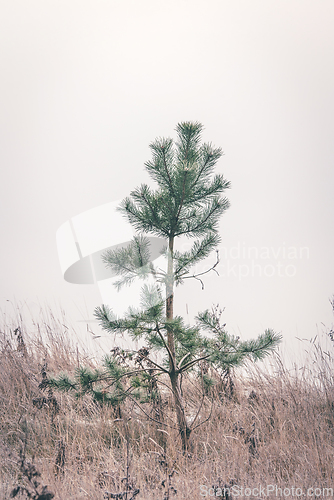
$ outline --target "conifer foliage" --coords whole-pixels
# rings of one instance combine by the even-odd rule
[[[76,383],[58,379],[58,386],[70,389],[76,386],[83,392],[91,391],[97,400],[120,404],[126,397],[138,402],[150,402],[154,405],[159,399],[159,384],[162,379],[165,388],[166,376],[173,396],[177,425],[184,450],[188,449],[191,431],[200,424],[196,420],[200,412],[191,420],[186,411],[185,399],[187,395],[182,393],[180,383],[182,375],[189,372],[200,373],[204,362],[209,366],[222,370],[240,365],[247,359],[261,359],[274,350],[281,338],[269,329],[253,341],[243,341],[228,334],[220,320],[221,312],[216,308],[199,313],[194,326],[186,325],[180,316],[174,316],[174,287],[183,283],[185,279],[199,280],[203,287],[202,276],[216,267],[219,260],[217,248],[220,242],[218,231],[219,220],[230,205],[224,193],[231,185],[221,174],[215,174],[214,169],[223,152],[209,143],[201,143],[202,124],[195,122],[182,122],[176,126],[177,140],[158,138],[150,146],[152,157],[145,165],[147,171],[158,187],[155,191],[145,184],[132,191],[129,197],[124,199],[119,209],[138,233],[127,248],[106,251],[104,261],[119,277],[116,283],[117,288],[130,285],[137,278],[144,280],[150,277],[150,284],[144,283],[141,294],[141,311],[129,309],[125,317],[119,318],[106,304],[96,308],[95,315],[104,330],[116,334],[128,333],[133,339],[141,341],[142,348],[136,352],[126,352],[116,349],[105,361],[105,370],[90,372],[82,368],[78,371]],[[156,267],[150,258],[150,246],[147,235],[163,237],[166,242],[165,254],[167,262],[165,271]],[[204,272],[194,272],[194,266],[207,257],[213,251],[217,252],[217,262]],[[181,251],[176,248],[179,236],[186,236],[194,241],[189,251]],[[108,380],[108,391],[98,389],[103,380]],[[160,422],[162,416],[156,413],[154,419]],[[151,355],[156,351],[160,356]]]

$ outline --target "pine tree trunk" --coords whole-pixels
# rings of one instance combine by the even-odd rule
[[[176,370],[176,364],[175,347],[174,334],[172,328],[167,328],[167,343],[172,359],[169,360],[169,374],[177,418],[179,432],[181,437],[183,450],[186,451],[188,447],[189,438],[191,430],[188,426],[184,408],[183,398],[181,392],[179,376]],[[174,284],[173,261],[173,249],[174,239],[172,236],[169,240],[167,277],[166,292],[166,316],[167,320],[173,320],[173,301],[174,297],[173,294]]]
[[[183,398],[181,392],[180,385],[179,374],[174,372],[169,374],[171,382],[176,413],[177,416],[178,428],[182,442],[182,447],[184,452],[188,451],[189,439],[191,430],[188,426],[184,408]]]
[[[173,294],[174,284],[173,261],[173,250],[174,238],[169,238],[168,259],[167,275],[166,294],[166,315],[167,321],[173,319]],[[170,350],[172,358],[174,359],[174,364],[171,358],[169,364],[171,373],[175,367],[175,349],[174,336],[173,332],[171,328],[167,328],[167,340],[168,346]]]

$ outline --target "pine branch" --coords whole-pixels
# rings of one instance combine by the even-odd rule
[[[182,358],[178,364],[178,369],[180,369],[182,365],[183,361],[186,361],[184,360],[192,354],[189,352],[185,354]]]
[[[211,173],[219,158],[223,155],[223,151],[219,148],[213,148],[211,144],[206,143],[201,146],[199,157],[199,160],[202,160],[202,166],[199,166],[197,175],[192,185],[193,188],[199,183],[202,177],[207,178]],[[200,161],[197,163],[200,164]]]
[[[195,365],[200,363],[201,361],[208,360],[212,355],[213,354],[208,354],[201,357],[194,359],[186,364],[179,368],[178,372],[181,373],[186,372],[184,371],[189,371],[190,368]]]
[[[175,156],[173,148],[174,144],[172,139],[158,139],[150,145],[153,157],[153,161],[145,163],[146,169],[151,176],[158,184],[163,186],[168,189],[172,197],[174,196],[174,188],[170,170],[172,170],[173,161]]]
[[[162,302],[155,305],[146,311],[136,312],[130,308],[125,318],[117,318],[108,306],[104,305],[95,309],[94,315],[99,321],[102,328],[112,333],[122,333],[127,332],[135,338],[140,337],[146,333],[149,334],[155,331],[155,325],[157,318],[160,318],[162,314],[163,304]]]
[[[147,368],[140,368],[142,369],[138,369],[134,370],[124,373],[118,377],[119,378],[113,380],[110,384],[107,385],[106,388],[107,389],[111,387],[123,378],[128,377],[130,377],[139,373],[146,372],[147,372]],[[107,380],[108,380],[108,378],[104,379]],[[157,375],[159,374],[154,374]]]
[[[216,250],[217,258],[215,264],[205,271],[195,274],[187,276],[183,276],[181,277],[181,281],[185,280],[183,279],[188,279],[193,278],[199,281],[200,281],[202,289],[203,291],[204,289],[204,284],[202,280],[198,277],[207,274],[212,271],[216,272],[217,275],[218,273],[215,268],[216,268],[220,261],[219,259],[219,255],[218,250]]]
[[[220,339],[226,340],[226,333],[224,329],[225,324],[221,325],[220,321],[223,310],[219,309],[217,304],[217,306],[212,308],[211,313],[208,309],[198,314],[195,318],[198,325],[202,327],[206,331],[215,333]]]
[[[201,215],[199,215],[196,223],[193,227],[190,223],[186,224],[186,228],[175,233],[175,236],[180,236],[180,235],[190,233],[195,236],[197,235],[199,236],[205,234],[209,231],[213,232],[217,231],[217,223],[218,219],[229,207],[229,203],[226,198],[220,199],[222,198],[215,197],[208,205]]]
[[[245,354],[251,354],[254,360],[261,360],[276,349],[282,339],[282,334],[277,334],[268,328],[263,334],[259,335],[257,339],[244,342],[240,343],[240,349],[242,349]]]
[[[201,202],[201,205],[211,198],[215,195],[219,194],[230,188],[230,182],[224,179],[222,175],[216,175],[211,183],[212,184],[198,184],[195,190],[193,187],[192,194],[191,203]]]
[[[191,267],[202,260],[208,256],[215,247],[219,244],[220,240],[220,236],[214,233],[210,233],[201,240],[197,240],[189,251],[181,253],[177,251],[174,252],[175,270],[175,279],[181,278],[181,276],[183,280],[183,274],[189,273],[189,267]],[[199,275],[203,273],[199,273]]]
[[[164,229],[164,225],[162,221],[159,221],[156,214],[152,217],[147,217],[151,214],[146,210],[146,212],[136,206],[133,201],[129,198],[125,198],[122,202],[118,210],[122,213],[127,217],[131,225],[139,232],[143,231],[145,232],[152,233],[158,236],[164,237],[168,237],[168,229]]]
[[[177,159],[181,164],[185,161],[193,163],[197,160],[198,156],[198,146],[200,142],[201,134],[203,127],[199,122],[184,122],[177,125],[176,130],[178,137],[178,141],[176,142],[177,148]]]
[[[125,284],[129,285],[137,278],[144,279],[151,275],[152,275],[152,264],[150,261],[149,241],[147,237],[140,235],[134,237],[130,244],[124,248],[110,249],[105,252],[102,257],[103,262],[118,276],[122,276],[122,279],[118,280],[114,284],[118,290]]]

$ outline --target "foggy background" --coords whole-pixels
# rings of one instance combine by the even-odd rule
[[[333,196],[334,124],[334,3],[330,0],[256,0],[204,1],[184,0],[34,1],[13,0],[0,3],[0,77],[1,258],[0,306],[8,315],[18,301],[29,311],[37,312],[45,303],[55,309],[62,307],[79,332],[85,330],[94,310],[102,301],[97,285],[76,285],[65,282],[60,268],[56,244],[56,231],[65,222],[85,211],[122,198],[141,183],[150,181],[143,166],[150,157],[149,144],[158,136],[174,136],[177,122],[195,120],[204,123],[203,139],[223,148],[225,154],[216,167],[232,183],[227,195],[232,205],[221,220],[220,277],[213,273],[205,276],[205,290],[193,279],[177,290],[176,312],[190,321],[196,313],[218,303],[225,309],[223,318],[229,332],[246,339],[257,335],[269,327],[283,334],[286,348],[296,357],[303,348],[296,337],[310,339],[334,321],[328,299],[334,294],[334,200]],[[98,331],[97,323],[89,323],[89,328]],[[216,260],[214,255],[207,260],[209,266]]]

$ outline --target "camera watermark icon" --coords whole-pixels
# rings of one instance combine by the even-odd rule
[[[59,227],[56,235],[59,260],[64,279],[69,283],[80,284],[97,284],[103,303],[111,306],[121,314],[131,305],[138,306],[142,283],[135,283],[129,287],[124,287],[121,291],[117,291],[113,285],[117,278],[106,266],[101,257],[107,250],[120,248],[128,246],[135,235],[133,228],[117,210],[122,200],[117,200],[84,212],[72,218]],[[149,237],[151,259],[156,265],[163,266],[161,252],[166,243],[162,238],[154,237]]]

